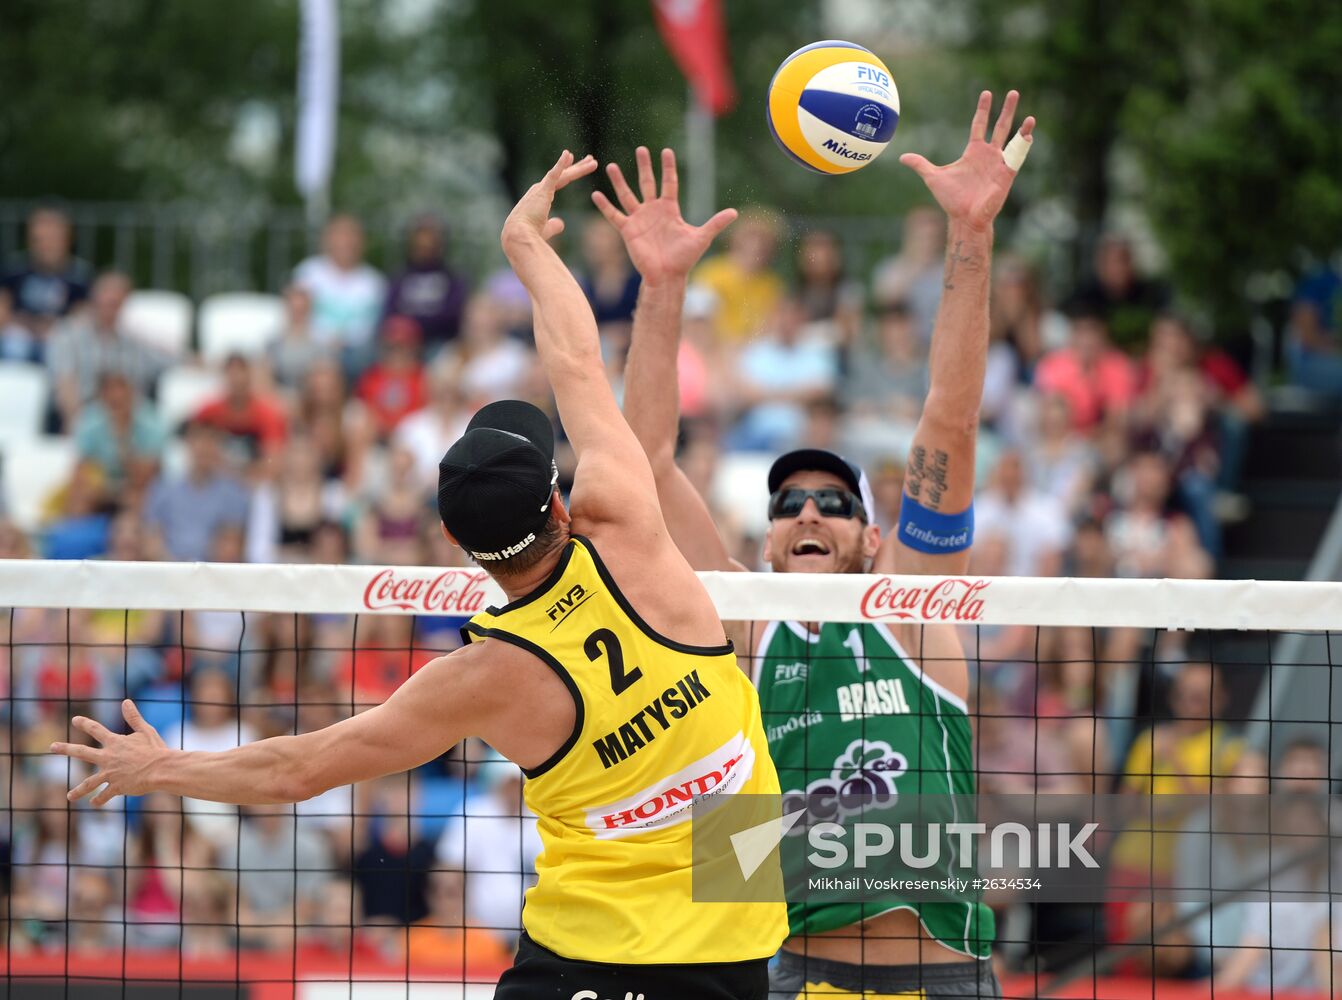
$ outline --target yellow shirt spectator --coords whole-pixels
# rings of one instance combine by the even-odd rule
[[[728,255],[719,255],[704,262],[694,275],[695,283],[711,289],[718,299],[717,327],[724,340],[733,343],[740,343],[757,334],[773,317],[784,293],[783,281],[771,271],[749,272]]]
[[[1194,733],[1179,732],[1176,724],[1163,723],[1139,735],[1133,745],[1124,768],[1122,791],[1148,795],[1205,795],[1211,793],[1211,776],[1224,777],[1231,775],[1243,749],[1241,741],[1230,736],[1221,724],[1213,723]],[[1143,825],[1162,831],[1155,833],[1131,830],[1119,835],[1112,860],[1123,867],[1148,871],[1159,880],[1172,872],[1177,834],[1190,815],[1186,809],[1169,809],[1156,806],[1146,818],[1155,821]]]
[[[775,216],[761,210],[747,210],[729,231],[730,244],[728,252],[706,260],[694,273],[692,282],[712,290],[718,301],[717,326],[725,342],[737,344],[752,337],[771,321],[785,291],[784,283],[770,266],[776,252],[780,226]]]

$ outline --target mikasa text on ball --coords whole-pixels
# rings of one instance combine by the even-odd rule
[[[796,50],[782,63],[771,81],[768,98],[767,119],[774,138],[789,157],[809,169],[826,174],[846,174],[867,165],[887,147],[899,120],[899,97],[891,75],[884,63],[866,48],[844,41],[820,41]]]

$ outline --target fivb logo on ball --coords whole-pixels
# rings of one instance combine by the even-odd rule
[[[887,147],[899,121],[899,97],[890,73],[882,61],[867,49],[844,41],[821,41],[797,50],[782,63],[770,84],[767,120],[774,138],[791,159],[816,172],[838,174],[851,172],[869,163]]]

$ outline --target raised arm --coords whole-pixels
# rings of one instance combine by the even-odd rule
[[[673,541],[695,570],[742,569],[731,559],[704,500],[675,461],[679,392],[677,360],[687,276],[716,236],[736,218],[735,209],[722,210],[701,227],[690,226],[681,216],[675,155],[669,148],[662,151],[662,188],[658,196],[650,153],[646,147],[637,147],[636,157],[641,198],[633,192],[616,163],[606,168],[622,212],[600,192],[593,192],[593,201],[608,221],[620,232],[631,260],[642,277],[625,374],[624,415],[651,463],[663,516]]]
[[[556,399],[565,430],[579,460],[573,500],[587,517],[643,528],[662,516],[657,509],[655,484],[647,458],[621,412],[606,377],[595,319],[587,300],[574,277],[547,241],[563,231],[563,221],[549,216],[555,192],[597,168],[592,156],[576,163],[567,150],[551,170],[521,198],[504,224],[501,240],[505,254],[532,299],[537,351]],[[584,488],[589,482],[600,488]]]
[[[938,168],[917,154],[905,154],[900,161],[917,172],[948,216],[948,243],[943,292],[933,332],[930,359],[930,389],[913,439],[905,475],[905,490],[899,523],[879,550],[875,565],[878,572],[947,575],[967,572],[972,532],[975,451],[988,343],[988,306],[994,221],[1002,207],[1030,144],[1035,119],[1027,117],[1008,147],[1018,95],[1009,91],[992,134],[987,132],[992,96],[987,90],[981,94],[964,154],[956,162]]]

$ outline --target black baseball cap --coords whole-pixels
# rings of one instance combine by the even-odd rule
[[[438,509],[443,524],[463,548],[479,562],[493,562],[516,555],[532,543],[549,519],[551,500],[558,476],[554,460],[554,432],[549,418],[539,408],[520,400],[504,400],[484,406],[469,422],[465,435],[452,445],[439,463]]]
[[[776,493],[784,481],[792,474],[801,471],[818,471],[831,473],[844,482],[852,492],[862,500],[869,523],[874,516],[874,498],[866,475],[861,467],[837,454],[823,449],[799,449],[783,454],[772,464],[768,476],[768,486],[770,494]]]

